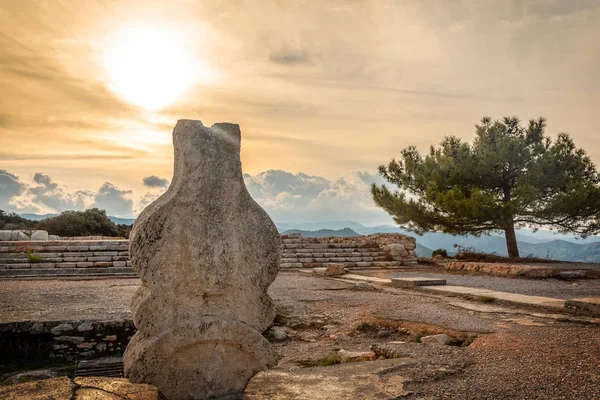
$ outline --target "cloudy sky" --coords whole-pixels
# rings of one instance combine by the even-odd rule
[[[548,118],[548,133],[568,132],[600,164],[600,78],[600,2],[593,0],[417,0],[229,1],[71,0],[0,0],[0,209],[41,213],[98,206],[117,216],[134,216],[167,186],[172,174],[171,130],[178,118],[202,119],[206,124],[223,121],[239,123],[242,130],[242,159],[246,182],[252,195],[279,221],[311,221],[327,219],[351,219],[371,225],[391,221],[369,199],[368,184],[377,179],[375,169],[411,143],[424,150],[450,133],[470,140],[474,135],[474,124],[484,116],[516,115],[524,120],[541,116]]]

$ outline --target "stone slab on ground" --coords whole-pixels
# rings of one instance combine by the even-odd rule
[[[473,288],[457,286],[422,286],[421,288],[428,291],[439,292],[446,294],[477,296],[484,296],[516,305],[535,306],[540,307],[551,308],[559,310],[564,310],[566,300],[561,299],[537,296],[531,296],[519,294],[495,291],[478,288]]]
[[[461,286],[446,285],[444,286],[421,286],[422,289],[432,291],[450,294],[463,295],[479,296],[488,295],[494,291],[482,288],[465,287]]]
[[[517,276],[539,278],[547,278],[555,275],[559,272],[557,270],[547,266],[517,264],[501,263],[477,262],[460,261],[448,261],[444,268],[450,271],[473,272],[477,272],[501,276]]]
[[[457,272],[479,273],[498,276],[502,276],[536,278],[548,278],[555,277],[563,279],[569,279],[596,278],[600,277],[600,264],[596,263],[556,262],[540,263],[501,263],[474,261],[448,261],[444,266],[445,270]]]
[[[371,276],[367,276],[352,274],[346,274],[343,276],[346,280],[347,279],[358,281],[387,284],[391,283],[391,279],[387,278],[380,278]]]
[[[416,360],[399,358],[374,361],[336,365],[325,367],[315,367],[292,370],[283,370],[273,369],[260,373],[251,380],[245,392],[245,399],[250,400],[274,399],[281,400],[324,400],[387,399],[405,396],[409,394],[405,389],[403,384],[406,379],[400,375],[392,372],[395,368],[414,364]]]
[[[565,306],[566,307],[572,310],[577,314],[586,315],[596,316],[600,316],[600,297],[589,297],[585,298],[579,298],[571,299],[566,301]]]
[[[431,286],[446,285],[446,279],[438,279],[422,277],[407,277],[405,278],[391,278],[391,282],[392,286],[399,287],[408,288],[420,286]]]
[[[358,271],[351,271],[355,274],[373,276],[385,278],[424,277],[432,279],[446,279],[447,285],[480,288],[495,291],[565,299],[588,297],[597,297],[600,293],[600,279],[591,279],[579,280],[574,282],[561,279],[534,279],[503,277],[475,274],[446,273],[434,270],[426,271],[408,271],[404,270],[386,271],[381,270],[375,271],[363,269]]]

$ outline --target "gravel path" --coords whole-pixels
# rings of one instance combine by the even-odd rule
[[[468,352],[474,357],[475,363],[462,374],[437,382],[429,382],[411,385],[410,389],[418,394],[411,398],[434,399],[538,399],[593,400],[600,399],[600,328],[581,326],[563,326],[549,328],[533,327],[512,332],[485,336],[477,340],[468,348]]]
[[[448,285],[483,288],[499,291],[529,295],[567,299],[586,297],[596,297],[600,296],[600,280],[597,279],[579,280],[573,282],[554,279],[535,279],[507,278],[481,275],[432,273],[424,271],[422,272],[407,272],[387,270],[381,270],[376,272],[363,270],[359,273],[385,278],[398,277],[429,277],[439,279],[446,279]]]

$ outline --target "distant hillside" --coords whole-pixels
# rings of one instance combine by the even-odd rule
[[[296,234],[300,233],[304,237],[328,237],[332,236],[345,237],[361,236],[358,233],[351,229],[346,227],[342,229],[337,230],[327,229],[322,229],[314,231],[303,230],[295,229],[289,229],[281,233],[283,234]]]
[[[117,224],[119,224],[132,225],[135,221],[135,219],[123,218],[115,217],[113,216],[109,216],[109,220],[110,219]]]
[[[37,221],[48,218],[53,217],[58,215],[60,214],[45,214],[41,215],[29,213],[23,213],[25,214],[20,214],[21,217],[31,220]]]
[[[431,257],[433,250],[427,247],[422,245],[417,242],[415,252],[418,258],[419,257]]]

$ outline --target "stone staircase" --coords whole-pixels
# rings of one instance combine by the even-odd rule
[[[383,250],[380,246],[372,243],[351,242],[351,241],[340,243],[315,243],[307,242],[302,238],[284,238],[281,251],[281,261],[280,268],[284,269],[289,268],[311,268],[322,267],[328,264],[336,264],[344,266],[346,268],[367,268],[371,267],[384,268],[397,267],[409,264],[412,262],[395,260],[388,251]]]
[[[51,277],[96,277],[109,276],[126,277],[135,276],[130,264],[127,240],[85,240],[81,241],[63,240],[55,241],[0,241],[0,278]]]
[[[52,241],[0,241],[0,279],[38,277],[135,277],[129,258],[129,241],[125,239],[99,239],[90,240],[78,238],[77,240],[63,239]],[[347,269],[373,268],[391,268],[417,264],[417,258],[414,251],[416,246],[415,239],[398,234],[377,234],[368,236],[348,237],[307,238],[296,235],[282,235],[280,269],[325,267],[329,264],[340,265]]]

